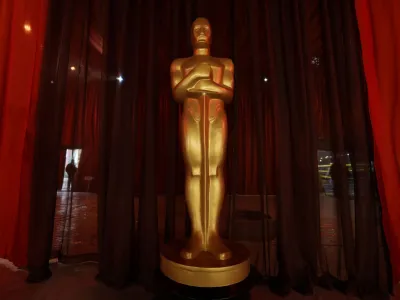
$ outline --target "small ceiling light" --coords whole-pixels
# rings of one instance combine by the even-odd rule
[[[267,82],[268,80],[268,78],[266,77],[264,77],[264,82]]]
[[[71,71],[75,71],[76,70],[75,66],[71,66],[70,69]]]
[[[24,25],[24,29],[26,33],[30,33],[32,30],[31,26],[29,25],[31,24],[25,23]]]
[[[124,79],[123,78],[120,74],[116,79],[121,83],[122,83]]]

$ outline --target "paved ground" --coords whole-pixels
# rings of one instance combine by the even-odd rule
[[[58,252],[62,250],[63,254],[74,255],[97,253],[97,195],[89,193],[73,193],[72,203],[68,192],[59,192],[57,195],[57,200],[53,239],[53,256],[58,257]]]
[[[108,299],[113,300],[151,300],[155,296],[138,286],[132,286],[122,290],[115,290],[107,287],[100,283],[96,282],[94,278],[97,273],[97,265],[93,263],[85,263],[77,265],[55,265],[52,267],[53,277],[45,283],[35,284],[26,284],[24,281],[26,273],[22,271],[16,272],[12,272],[0,266],[0,300],[68,300],[72,299],[77,300],[104,300]],[[357,298],[349,298],[337,292],[327,291],[317,288],[314,296],[303,296],[293,292],[289,296],[283,299],[292,300],[349,300]],[[256,286],[251,292],[251,300],[265,299],[272,300],[277,300],[282,298],[270,293],[267,287],[263,286]]]

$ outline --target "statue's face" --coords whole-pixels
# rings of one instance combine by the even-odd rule
[[[193,46],[200,47],[208,47],[211,43],[211,28],[209,23],[207,19],[201,18],[197,18],[194,22],[192,26],[192,40]]]

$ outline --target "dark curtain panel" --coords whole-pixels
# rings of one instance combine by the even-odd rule
[[[379,264],[384,264],[379,255],[380,245],[378,241],[379,227],[377,216],[378,206],[371,187],[371,154],[368,135],[369,123],[366,107],[367,101],[360,55],[359,39],[352,2],[344,1],[310,1],[269,1],[266,9],[270,12],[266,27],[270,33],[270,41],[273,51],[278,101],[276,101],[278,172],[279,221],[278,244],[279,277],[285,278],[289,285],[304,292],[311,291],[311,283],[319,272],[322,276],[319,282],[326,286],[337,286],[350,292],[373,293],[379,290]],[[328,240],[325,235],[325,227],[333,221],[335,225],[334,236]],[[321,180],[325,181],[325,193],[320,196],[318,186]],[[336,271],[331,265],[335,260],[337,265]],[[324,171],[324,164],[330,166]]]
[[[28,264],[29,274],[28,281],[36,282],[48,278],[51,274],[48,266],[51,253],[51,249],[57,188],[58,184],[58,170],[61,140],[62,124],[65,99],[69,57],[69,48],[74,1],[49,1],[49,15],[45,38],[43,59],[36,115],[36,132],[34,148],[34,156],[32,178],[32,185],[30,209],[30,224],[28,248]]]
[[[227,107],[229,129],[226,173],[227,199],[221,223],[233,223],[226,211],[237,212],[236,200],[255,201],[255,210],[263,215],[256,227],[261,233],[254,248],[263,262],[258,269],[277,293],[284,294],[293,289],[309,295],[317,284],[351,293],[364,295],[387,291],[384,246],[380,233],[379,204],[374,189],[366,93],[353,3],[343,0],[333,3],[326,0],[183,1],[85,0],[51,5],[51,25],[45,42],[53,45],[53,52],[45,56],[51,69],[44,68],[39,102],[34,176],[40,177],[33,190],[30,262],[31,278],[38,278],[46,272],[49,252],[60,149],[68,145],[83,147],[77,178],[77,188],[85,176],[94,176],[97,181],[93,191],[98,192],[99,279],[112,286],[121,287],[134,280],[148,287],[152,286],[159,259],[158,244],[184,235],[189,226],[183,200],[184,170],[178,135],[180,108],[171,98],[169,67],[174,58],[191,56],[190,27],[196,17],[208,17],[213,30],[212,56],[232,58],[235,64],[235,96],[233,104]],[[56,85],[44,85],[57,73]],[[70,75],[71,60],[79,72]],[[249,246],[250,229],[242,240]],[[228,226],[230,236],[237,234],[232,226]]]
[[[52,250],[52,258],[56,258],[64,263],[86,260],[96,260],[97,256],[97,207],[99,147],[99,112],[101,89],[102,85],[101,78],[102,40],[96,28],[99,16],[96,10],[97,6],[95,0],[74,2],[72,10],[72,21],[68,52],[68,64],[65,99],[61,119],[61,144],[59,145],[60,159],[58,166],[59,184],[57,191]],[[71,154],[74,159],[77,170],[72,181],[72,185],[67,185],[68,181],[65,170],[66,164],[71,163]]]
[[[306,23],[302,14],[302,5],[300,1],[272,1],[261,9],[269,11],[268,18],[265,26],[270,34],[269,41],[273,57],[272,78],[276,94],[274,109],[276,118],[277,187],[278,207],[278,252],[277,257],[279,264],[278,278],[284,292],[292,288],[304,293],[312,293],[312,283],[318,273],[317,263],[318,253],[318,215],[318,198],[316,130],[316,124],[312,109],[311,98],[308,94],[308,69],[311,61],[304,49],[307,45],[304,27]]]
[[[102,55],[102,40],[99,35],[97,28],[99,15],[97,14],[96,7],[97,2],[93,0],[85,0],[78,3],[74,6],[73,24],[71,38],[71,44],[69,50],[69,66],[67,84],[67,92],[65,96],[65,103],[61,147],[64,149],[79,149],[82,151],[77,166],[78,170],[74,182],[74,192],[98,192],[98,186],[99,136],[99,106],[101,94],[101,75],[100,70]],[[59,165],[60,170],[66,167],[63,165]],[[90,183],[87,181],[90,176]]]

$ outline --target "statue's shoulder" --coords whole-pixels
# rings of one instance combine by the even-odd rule
[[[228,58],[221,58],[220,61],[224,66],[227,69],[232,71],[234,68],[234,64],[232,60]]]
[[[188,58],[180,58],[173,60],[171,64],[171,71],[176,70],[180,70],[180,69],[183,64],[187,59]]]

